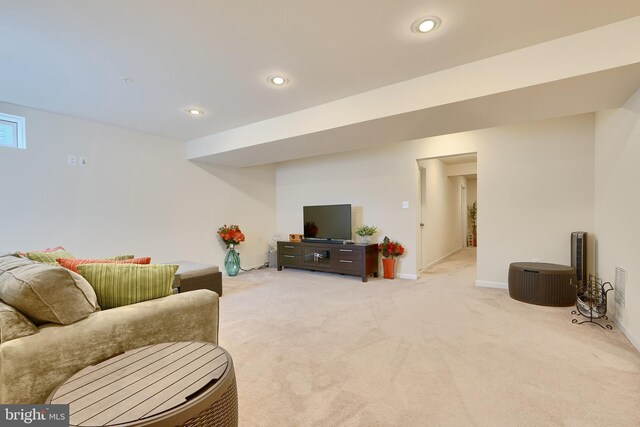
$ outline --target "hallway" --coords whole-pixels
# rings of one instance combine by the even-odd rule
[[[477,248],[473,247],[460,248],[461,249],[443,260],[427,269],[424,273],[428,275],[435,274],[452,274],[454,273],[466,276],[473,275],[475,279],[477,256]]]

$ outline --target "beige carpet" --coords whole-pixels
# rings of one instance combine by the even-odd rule
[[[420,281],[372,279],[364,284],[356,277],[292,270],[259,270],[224,280],[225,295],[221,300],[220,344],[228,350],[234,359],[238,382],[241,426],[561,426],[640,426],[640,355],[617,329],[607,332],[594,325],[572,325],[571,308],[550,308],[524,304],[510,299],[506,290],[475,288],[475,251],[465,249],[438,265]]]

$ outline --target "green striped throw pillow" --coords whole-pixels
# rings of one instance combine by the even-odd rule
[[[74,256],[63,248],[59,247],[52,250],[37,251],[27,252],[26,257],[31,260],[37,262],[46,263],[52,265],[59,265],[56,260],[59,258],[67,259],[74,258]]]
[[[112,257],[108,258],[106,258],[110,260],[121,261],[133,259],[136,257],[132,254],[127,254],[125,255],[119,255]]]
[[[102,309],[107,309],[132,304],[139,302],[171,295],[172,291],[172,284],[179,265],[148,265],[126,264],[82,264],[77,267],[78,271],[93,287],[98,299],[98,303]]]

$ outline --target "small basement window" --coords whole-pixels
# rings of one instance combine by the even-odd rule
[[[8,147],[24,149],[26,148],[25,126],[25,118],[23,117],[0,113],[0,147]]]

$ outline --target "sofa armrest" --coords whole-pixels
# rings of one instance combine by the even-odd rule
[[[54,388],[81,369],[132,349],[157,343],[183,341],[200,341],[218,344],[218,294],[208,290],[198,290],[93,313],[89,317],[70,325],[44,324],[37,334],[9,341],[0,345],[0,404],[16,403],[29,404],[43,403]]]

